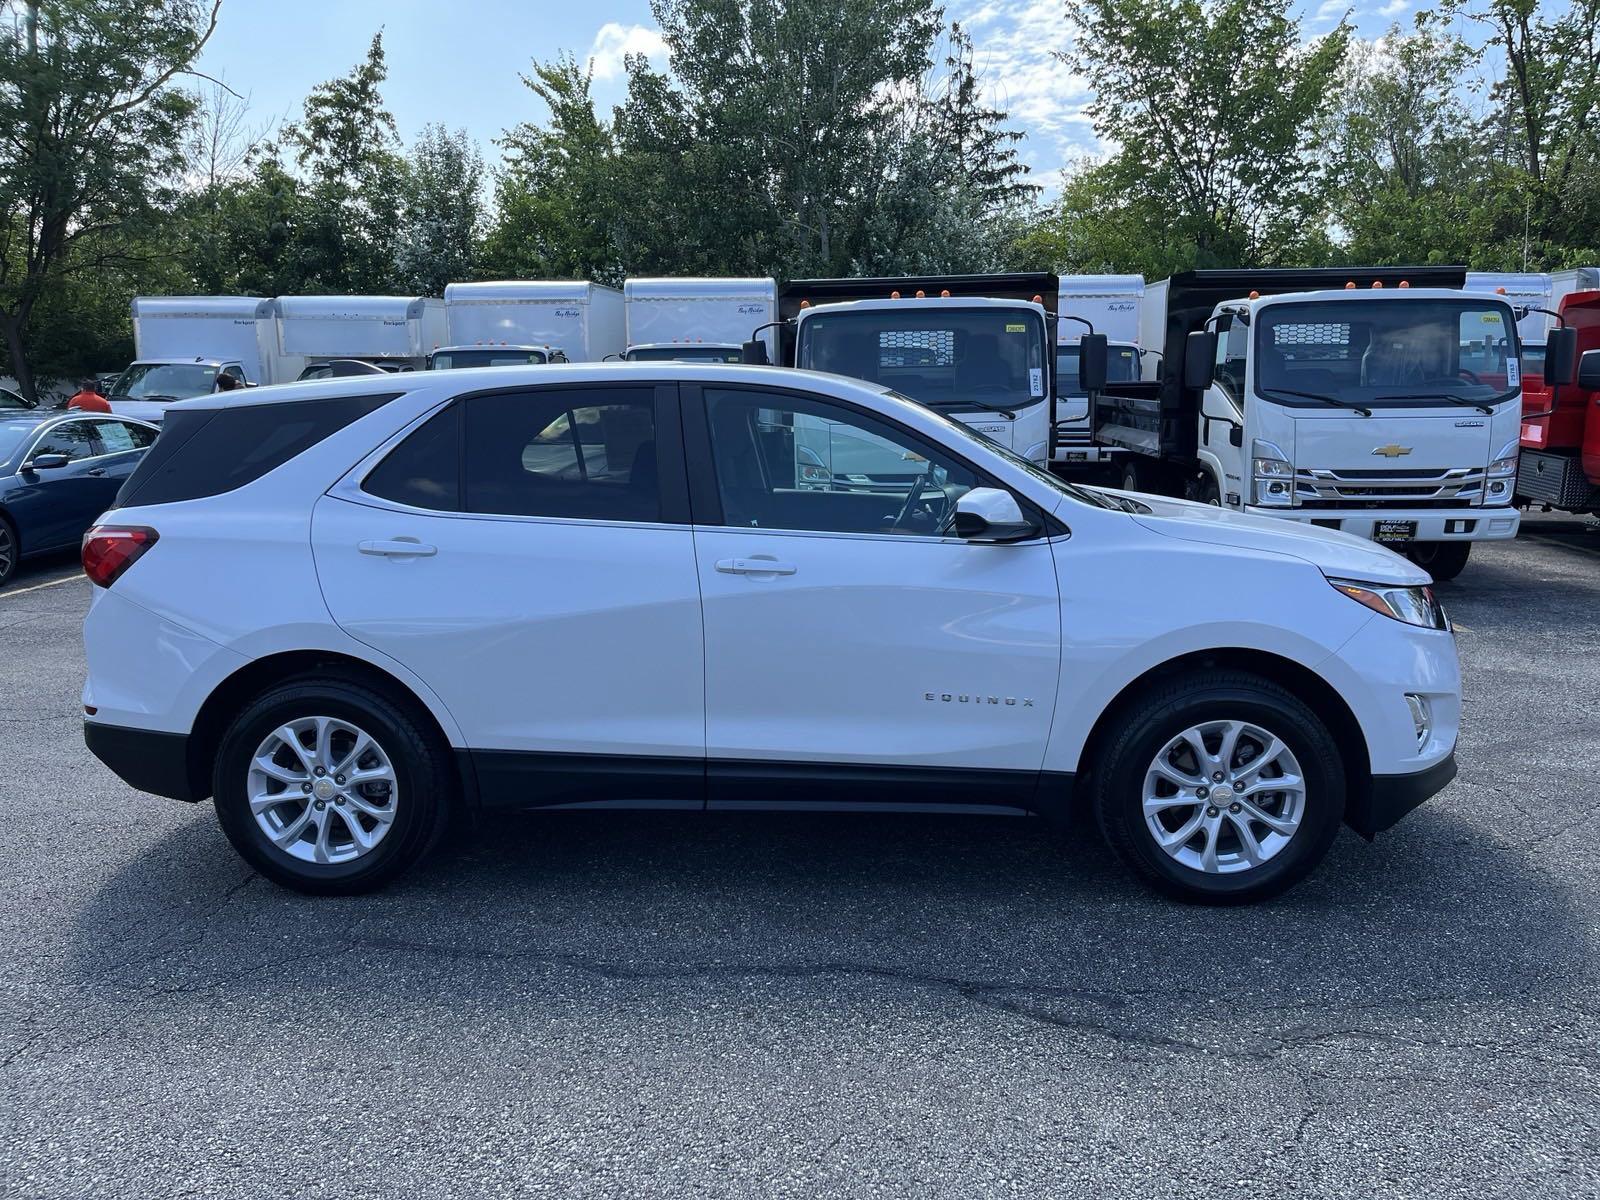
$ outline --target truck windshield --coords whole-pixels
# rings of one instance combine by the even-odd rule
[[[935,308],[875,309],[811,316],[802,321],[797,366],[879,383],[932,408],[954,411],[1004,411],[1030,405],[1045,397],[1044,326],[1039,314],[1026,308],[951,308],[942,306]]]
[[[1515,326],[1509,306],[1491,299],[1393,298],[1264,306],[1256,320],[1255,391],[1267,400],[1290,407],[1360,406],[1370,408],[1492,404],[1515,397],[1521,386]]]
[[[434,353],[429,364],[430,369],[436,370],[518,365],[543,365],[548,361],[544,351],[517,349],[502,347],[475,347],[461,350],[441,350]]]
[[[662,345],[638,347],[628,350],[626,361],[672,361],[712,363],[738,363],[742,361],[742,351],[740,347],[700,345]]]
[[[150,401],[172,401],[210,394],[214,389],[217,367],[199,363],[161,364],[135,363],[124,372],[113,386],[111,396]]]
[[[1122,344],[1111,344],[1108,351],[1107,382],[1113,383],[1138,381],[1141,377],[1140,359],[1138,347]],[[1075,345],[1058,346],[1057,357],[1056,396],[1063,397],[1086,395],[1079,383],[1079,347]]]

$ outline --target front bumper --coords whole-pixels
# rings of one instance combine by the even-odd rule
[[[1441,761],[1419,772],[1396,775],[1374,775],[1370,786],[1350,796],[1346,811],[1346,822],[1360,835],[1370,840],[1378,833],[1391,828],[1408,813],[1439,792],[1451,782],[1458,771],[1453,750]]]
[[[189,736],[85,721],[84,736],[88,749],[127,784],[140,791],[188,802],[196,802],[205,798],[205,788],[191,780],[188,751]]]
[[[1517,535],[1521,518],[1520,511],[1510,506],[1442,508],[1387,508],[1381,509],[1297,508],[1262,506],[1248,506],[1243,510],[1251,515],[1283,519],[1336,529],[1372,541],[1379,522],[1416,522],[1416,531],[1413,540],[1433,542],[1460,541],[1509,540]]]

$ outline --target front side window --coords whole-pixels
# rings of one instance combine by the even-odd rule
[[[934,409],[985,410],[1029,405],[1045,397],[1044,321],[1032,310],[1000,307],[950,308],[938,307],[859,310],[806,317],[802,326],[796,365],[881,384]]]
[[[1260,309],[1256,319],[1256,391],[1266,399],[1286,405],[1313,406],[1322,403],[1386,407],[1440,406],[1500,402],[1514,397],[1521,384],[1515,328],[1510,307],[1501,302],[1464,296],[1460,299],[1428,298],[1274,304]]]
[[[70,462],[95,456],[100,453],[90,421],[73,421],[57,425],[42,435],[31,452],[31,457],[49,454],[64,454]]]
[[[822,532],[938,536],[948,533],[958,499],[978,484],[972,470],[893,426],[824,400],[742,390],[707,388],[705,392],[712,453],[725,526]]]
[[[465,403],[464,450],[464,508],[476,513],[648,522],[662,519],[657,467],[653,395],[651,387],[584,387],[470,397]]]

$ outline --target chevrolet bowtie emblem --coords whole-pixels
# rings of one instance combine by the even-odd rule
[[[1404,447],[1394,444],[1376,447],[1372,452],[1373,455],[1394,458],[1410,454],[1412,448]]]

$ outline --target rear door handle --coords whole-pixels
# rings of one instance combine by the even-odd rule
[[[399,538],[390,540],[365,540],[357,544],[360,553],[377,556],[398,557],[426,557],[435,555],[438,551],[435,546],[422,543],[416,539],[408,538]]]
[[[715,563],[716,570],[723,573],[736,574],[757,574],[792,575],[797,572],[797,567],[793,564],[781,562],[772,558],[755,557],[751,558],[731,558],[719,560]]]

